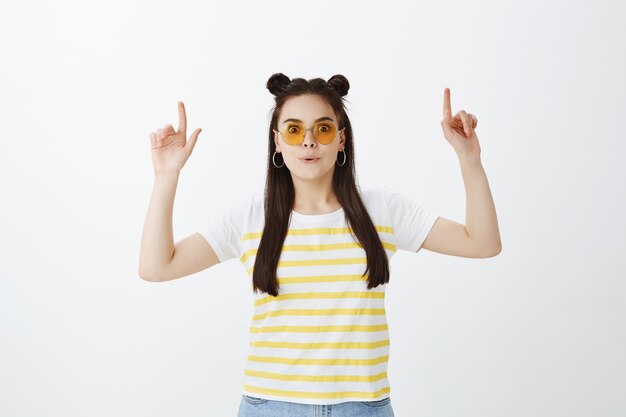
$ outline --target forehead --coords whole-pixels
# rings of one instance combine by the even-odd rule
[[[305,123],[312,123],[316,120],[323,117],[328,117],[337,123],[337,120],[332,107],[325,102],[322,98],[316,95],[307,94],[289,98],[284,104],[279,116],[278,123],[282,123],[286,119],[298,119]]]

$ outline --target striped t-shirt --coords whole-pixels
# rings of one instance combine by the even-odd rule
[[[278,297],[253,291],[253,314],[250,330],[250,348],[244,369],[243,394],[273,400],[311,404],[333,404],[349,401],[375,401],[391,396],[387,372],[390,345],[384,300],[386,284],[367,290],[366,260],[365,251],[351,235],[344,216],[345,211],[341,208],[330,213],[318,215],[307,215],[292,211],[289,227],[277,268],[279,291]],[[417,252],[439,216],[403,195],[387,187],[361,187],[360,194],[390,260],[397,250]],[[211,221],[200,233],[212,247],[221,263],[237,257],[244,266],[252,284],[252,271],[264,224],[263,194],[254,194],[233,205]]]

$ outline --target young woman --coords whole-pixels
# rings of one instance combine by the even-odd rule
[[[201,129],[195,129],[187,142],[185,107],[179,102],[179,130],[167,125],[150,134],[155,175],[155,185],[142,237],[139,276],[149,281],[166,281],[186,276],[234,258],[241,260],[251,279],[254,301],[254,314],[250,331],[250,353],[246,363],[239,417],[320,415],[347,416],[393,416],[387,370],[390,343],[384,305],[385,288],[390,279],[388,261],[398,249],[417,252],[422,248],[448,255],[478,258],[493,257],[502,250],[494,205],[480,158],[480,149],[475,131],[477,118],[462,110],[451,117],[449,88],[444,90],[444,116],[441,122],[444,135],[458,155],[467,194],[466,226],[439,216],[389,187],[361,187],[356,184],[353,133],[343,100],[349,89],[348,79],[338,74],[328,79],[291,79],[279,72],[268,79],[267,88],[276,97],[268,135],[268,165],[265,190],[231,205],[199,232],[174,244],[172,234],[172,207],[179,173],[192,151]]]

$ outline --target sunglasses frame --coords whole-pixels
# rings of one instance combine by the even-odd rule
[[[281,140],[286,144],[292,146],[298,146],[303,143],[306,136],[307,131],[311,131],[314,139],[319,143],[324,144],[324,143],[318,141],[316,137],[315,130],[314,130],[319,124],[324,123],[329,123],[335,126],[336,130],[335,136],[333,137],[333,141],[329,142],[328,144],[332,143],[339,132],[345,129],[345,127],[338,130],[338,126],[332,121],[327,120],[321,121],[315,124],[313,127],[307,128],[302,123],[298,123],[290,122],[300,126],[303,128],[304,132],[301,139],[299,143],[293,144],[288,143],[283,137],[283,133],[275,129],[271,129],[277,133],[281,136]],[[288,124],[282,129],[284,130],[288,128],[290,124]]]

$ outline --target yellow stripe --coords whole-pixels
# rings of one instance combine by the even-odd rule
[[[390,389],[388,386],[374,392],[351,391],[329,392],[318,392],[296,391],[291,391],[258,387],[247,384],[243,384],[244,390],[253,393],[259,393],[287,397],[311,398],[324,399],[331,399],[351,397],[355,398],[370,399],[378,398],[381,395],[385,393],[390,393]]]
[[[369,275],[368,273],[363,276],[359,274],[351,274],[345,275],[324,275],[302,276],[297,276],[278,278],[279,285],[282,284],[311,283],[318,282],[335,282],[358,281],[363,281],[368,279]]]
[[[377,357],[379,358],[365,359],[337,358],[332,359],[318,358],[287,358],[271,356],[248,355],[247,359],[250,361],[268,363],[276,363],[292,365],[311,365],[334,366],[371,366],[387,362],[389,357],[388,355]]]
[[[349,243],[340,243],[320,245],[284,245],[282,251],[311,251],[332,250],[356,248],[363,248],[359,242],[351,242]],[[312,235],[321,234],[348,234],[352,236],[353,228],[316,228],[294,229],[289,229],[286,236]],[[242,235],[242,241],[248,240],[259,239],[262,237],[262,231],[258,232],[247,232]],[[240,258],[240,262],[245,263],[251,255],[256,257],[257,249],[249,249]],[[393,228],[389,226],[375,226],[377,232],[393,234]],[[397,248],[393,243],[381,241],[383,247],[395,253]]]
[[[389,338],[384,340],[382,340],[371,342],[312,342],[308,343],[288,342],[260,341],[254,341],[250,342],[250,346],[260,347],[298,349],[298,350],[303,349],[374,349],[385,346],[390,344]]]
[[[273,379],[287,381],[321,382],[329,382],[333,383],[340,382],[374,382],[382,379],[387,378],[387,372],[383,372],[378,374],[366,376],[356,375],[310,375],[288,374],[283,374],[261,371],[257,371],[245,369],[244,373],[248,376],[269,379]]]
[[[288,326],[290,325],[278,326],[250,327],[250,333],[256,333],[283,332],[311,332],[315,333],[322,332],[374,332],[388,330],[388,324],[380,324],[378,325],[341,325],[319,326]]]
[[[315,266],[326,265],[342,265],[365,264],[367,263],[367,257],[360,257],[358,258],[346,258],[324,259],[295,260],[279,261],[277,266],[278,268],[285,267]],[[247,269],[247,273],[251,275],[254,268],[254,265]]]
[[[308,228],[298,229],[292,228],[288,229],[287,236],[311,235],[316,234],[350,234],[354,233],[353,229],[349,227],[327,228]],[[252,232],[244,233],[242,238],[243,240],[260,239],[262,236],[263,230],[258,232]],[[380,226],[376,225],[375,228],[378,232],[393,234],[393,228],[390,226]]]
[[[298,251],[302,252],[323,251],[333,251],[347,249],[362,249],[362,245],[358,242],[347,242],[345,243],[319,244],[297,244],[283,245],[282,250],[284,252],[291,252]],[[258,251],[258,248],[252,248],[245,252],[240,259],[244,262],[249,258],[256,255]],[[388,242],[382,241],[383,247],[392,252],[396,252],[397,248],[394,244]]]
[[[332,309],[290,309],[272,310],[253,316],[252,321],[261,320],[267,317],[284,316],[314,316],[345,315],[385,315],[385,308],[379,308],[376,309],[372,308],[334,308]]]
[[[270,295],[254,301],[254,306],[256,307],[271,302],[277,302],[295,299],[318,299],[349,298],[377,298],[384,299],[385,295],[384,291],[375,291],[371,291],[329,292],[308,292],[294,293],[280,294],[275,297]]]
[[[342,258],[320,259],[287,260],[278,262],[278,267],[291,267],[304,266],[327,265],[343,265],[362,264],[366,264],[366,257],[359,257],[357,258]]]

